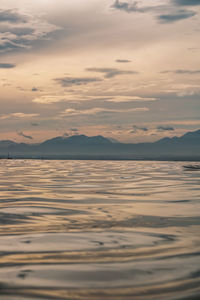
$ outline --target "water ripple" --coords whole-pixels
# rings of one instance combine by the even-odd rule
[[[72,161],[0,160],[0,292],[2,300],[51,299],[55,300],[80,299],[126,299],[150,300],[200,299],[200,240],[199,236],[200,224],[200,171],[190,172],[182,167],[185,163],[174,162],[86,161]]]

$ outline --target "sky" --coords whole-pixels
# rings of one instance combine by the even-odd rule
[[[139,1],[119,0],[0,0],[0,140],[8,139],[19,142],[37,143],[56,136],[68,137],[75,134],[98,135],[117,139],[122,142],[151,142],[166,136],[179,136],[188,131],[200,129],[200,0],[143,0]]]

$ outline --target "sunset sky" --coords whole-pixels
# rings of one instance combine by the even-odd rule
[[[165,136],[181,135],[190,130],[200,129],[200,0],[144,0],[138,1],[118,0],[0,0],[0,130],[0,140],[9,139],[20,142],[36,143],[55,136],[69,136],[74,134],[101,135],[114,138],[124,142],[153,141]]]

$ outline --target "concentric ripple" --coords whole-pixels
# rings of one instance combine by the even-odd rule
[[[182,166],[187,163],[171,162],[91,161],[0,160],[0,300],[29,300],[51,299],[55,300],[80,299],[110,299],[163,300],[200,299],[200,171],[185,170]]]

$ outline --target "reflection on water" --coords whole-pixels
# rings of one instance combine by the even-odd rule
[[[49,299],[57,300],[62,299],[157,299],[161,300],[188,299],[200,299],[200,178],[200,172],[185,171],[182,163],[171,162],[89,161],[56,161],[0,160],[0,292],[2,300]]]

